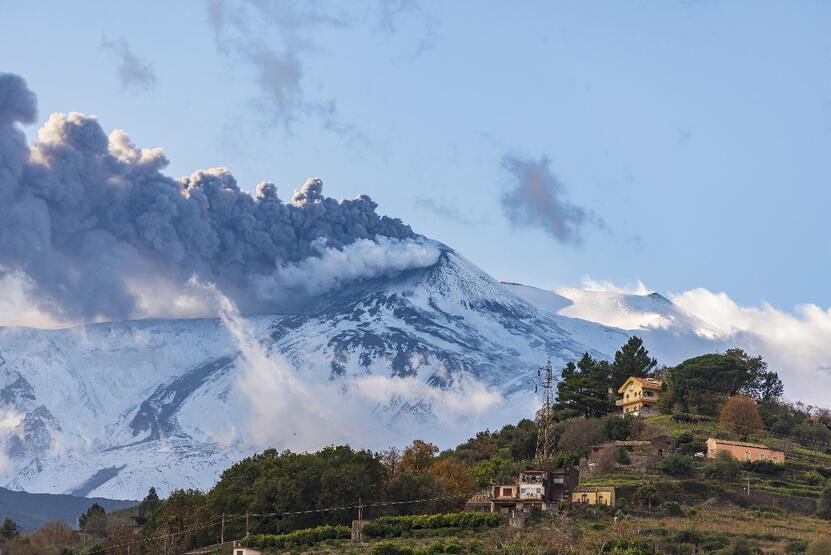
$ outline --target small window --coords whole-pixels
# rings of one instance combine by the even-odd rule
[[[244,551],[242,550],[237,550],[236,553],[236,555],[244,555]]]
[[[502,493],[502,495],[508,497],[512,495],[512,489],[510,488],[503,488]]]
[[[745,454],[745,461],[751,461],[751,456],[750,452],[746,451]]]

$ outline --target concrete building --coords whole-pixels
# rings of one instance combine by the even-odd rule
[[[626,381],[618,390],[618,393],[622,394],[624,398],[616,400],[616,405],[622,407],[623,414],[631,414],[636,416],[653,414],[657,412],[656,407],[659,397],[659,393],[663,385],[663,381],[652,378],[629,377]]]
[[[784,451],[776,450],[763,445],[743,442],[710,438],[706,441],[707,451],[706,456],[709,458],[715,458],[719,452],[727,452],[735,459],[742,461],[768,461],[776,463],[784,463],[785,459]]]
[[[240,546],[235,544],[232,548],[231,555],[262,555],[262,551],[247,547]]]
[[[571,492],[576,488],[579,481],[579,471],[575,466],[556,471],[527,470],[520,473],[516,482],[507,484],[493,484],[490,491],[490,511],[508,514],[518,511],[526,512],[534,507],[543,510],[556,505],[563,501],[571,502]]]
[[[596,487],[579,487],[572,491],[571,500],[574,503],[579,503],[591,505],[600,505],[615,506],[615,488],[610,486],[598,486]]]

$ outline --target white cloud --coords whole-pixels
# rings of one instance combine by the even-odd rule
[[[561,289],[556,291],[574,303],[560,310],[559,314],[588,320],[633,331],[642,330],[648,346],[664,363],[673,364],[687,357],[737,346],[752,354],[760,354],[784,381],[786,398],[828,406],[831,402],[828,393],[831,389],[831,308],[825,309],[813,304],[800,305],[789,311],[777,308],[768,303],[748,307],[739,305],[725,293],[699,288],[667,296],[674,305],[649,299],[650,289],[640,280],[635,285],[619,286],[611,282],[587,278],[583,280],[584,289]]]
[[[12,407],[0,407],[0,473],[7,471],[10,462],[8,452],[8,442],[14,436],[16,436],[20,425],[23,421],[24,415],[18,412]]]
[[[707,323],[708,329],[699,331],[723,342],[731,342],[752,352],[762,354],[768,362],[771,368],[779,372],[786,386],[786,397],[824,405],[828,405],[831,388],[831,309],[825,309],[813,304],[799,305],[791,312],[780,310],[767,303],[763,303],[758,307],[744,307],[739,305],[724,292],[715,293],[703,288],[699,288],[670,296],[671,300],[684,311]]]
[[[652,292],[646,286],[643,282],[639,280],[634,284],[626,284],[621,286],[617,285],[610,281],[600,280],[596,280],[588,276],[584,276],[581,281],[582,289],[589,291],[600,292],[606,292],[641,295],[646,295]]]
[[[360,239],[340,249],[326,246],[325,241],[317,242],[319,256],[308,257],[298,262],[280,265],[273,275],[255,277],[253,281],[257,296],[264,299],[277,299],[301,293],[307,295],[318,295],[349,281],[379,277],[396,273],[405,269],[426,267],[436,263],[441,252],[432,242],[410,239],[395,239],[380,236],[374,239]]]
[[[33,285],[30,279],[22,272],[13,272],[0,275],[0,326],[27,326],[39,328],[58,328],[71,324],[71,322],[64,322],[56,318],[47,312],[41,310],[31,301],[31,297]]]

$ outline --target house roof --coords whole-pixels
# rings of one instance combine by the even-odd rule
[[[750,447],[764,449],[772,451],[777,451],[781,452],[780,450],[774,449],[764,445],[746,442],[719,439],[713,438],[709,438],[708,441],[712,441],[716,443],[716,444],[727,445],[746,447]]]
[[[663,384],[662,380],[660,380],[653,378],[645,378],[632,376],[627,379],[624,383],[618,390],[619,393],[623,393],[625,389],[629,384],[631,382],[635,382],[641,385],[643,388],[648,389],[660,390]]]
[[[466,505],[486,504],[490,503],[489,490],[485,490],[479,492],[475,494],[467,500]]]
[[[614,486],[578,486],[571,491],[574,493],[599,492],[614,492],[615,490]]]

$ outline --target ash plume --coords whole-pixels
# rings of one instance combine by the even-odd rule
[[[279,276],[279,270],[321,254],[321,244],[338,251],[359,240],[377,241],[380,248],[404,248],[403,254],[390,257],[398,269],[407,265],[408,244],[422,241],[404,222],[376,214],[376,203],[366,196],[342,200],[324,197],[320,179],[310,179],[286,202],[280,201],[274,184],[260,183],[255,197],[240,189],[234,176],[225,168],[203,169],[177,181],[161,172],[169,162],[160,149],[138,149],[123,130],[106,134],[96,118],[77,113],[51,115],[30,147],[17,124],[32,123],[36,117],[36,99],[20,76],[0,74],[0,282],[22,276],[16,286],[40,312],[61,323],[154,316],[203,315],[206,309],[196,293],[187,291],[187,283],[193,276],[215,285],[245,312],[279,310],[278,301],[251,284]],[[314,269],[338,272],[337,265],[306,264]],[[411,264],[424,264],[430,260],[417,251]],[[8,315],[0,315],[0,321],[9,321]]]

